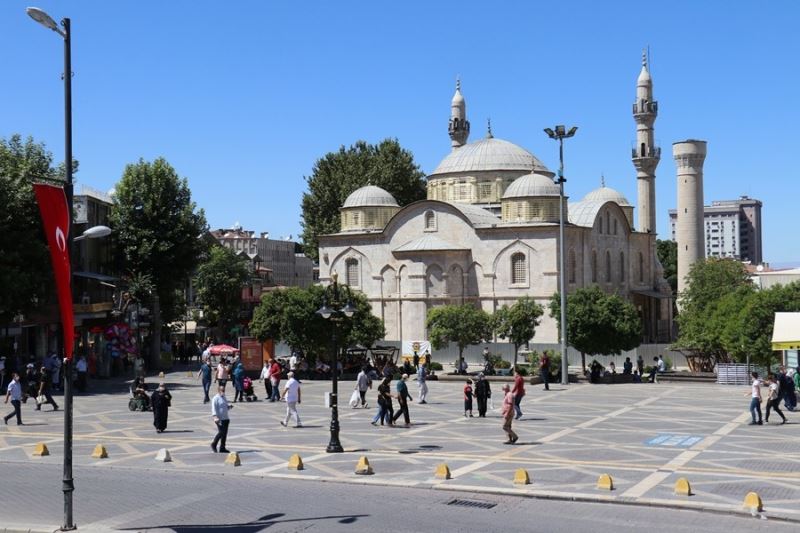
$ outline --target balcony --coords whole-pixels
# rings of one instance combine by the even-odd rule
[[[632,105],[632,111],[634,116],[644,114],[657,114],[658,110],[658,105],[657,101],[649,102],[645,100],[641,100]]]
[[[661,155],[661,148],[656,146],[657,147],[651,147],[649,150],[645,148],[644,150],[633,148],[631,149],[632,157],[633,159],[646,158],[651,158],[660,159]]]

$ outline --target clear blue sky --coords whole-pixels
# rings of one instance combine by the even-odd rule
[[[362,138],[370,142],[396,136],[427,173],[448,153],[447,119],[456,76],[461,75],[474,140],[484,136],[486,118],[491,117],[495,136],[523,145],[553,169],[557,168],[557,147],[541,130],[560,122],[581,127],[566,149],[567,193],[575,200],[599,185],[600,175],[636,204],[636,179],[629,152],[636,131],[631,112],[642,47],[649,45],[656,98],[660,104],[655,136],[665,152],[657,171],[658,232],[669,239],[667,209],[675,207],[675,170],[670,144],[690,137],[709,141],[705,178],[705,202],[747,195],[763,200],[765,259],[772,263],[800,262],[800,234],[798,230],[798,80],[800,2],[660,1],[397,2],[135,1],[4,0],[0,5],[0,37],[3,51],[0,75],[0,137],[17,132],[44,142],[60,161],[63,157],[62,49],[60,39],[26,17],[25,7],[34,3],[58,19],[69,15],[73,26],[74,154],[81,161],[77,181],[105,191],[112,188],[128,162],[164,156],[189,181],[196,203],[205,210],[212,229],[239,222],[246,228],[279,236],[300,234],[300,199],[316,158]]]

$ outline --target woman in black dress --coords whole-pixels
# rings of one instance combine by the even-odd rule
[[[152,395],[151,400],[154,416],[154,425],[158,433],[162,432],[167,428],[168,413],[169,407],[171,404],[171,396],[170,392],[166,390],[165,384],[161,383],[156,391]]]

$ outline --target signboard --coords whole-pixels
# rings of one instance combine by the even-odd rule
[[[239,347],[241,360],[244,366],[246,371],[257,371],[261,369],[263,363],[262,346],[260,342],[255,337],[239,337]]]
[[[402,341],[402,352],[401,357],[409,359],[413,357],[415,351],[420,357],[421,362],[424,362],[424,353],[431,353],[431,346],[430,341],[418,340],[420,341]]]
[[[660,434],[644,442],[648,446],[686,447],[691,447],[704,439],[704,436],[691,435]]]

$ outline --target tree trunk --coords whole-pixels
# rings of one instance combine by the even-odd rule
[[[516,368],[518,361],[518,345],[516,344],[514,344],[515,349],[514,356],[514,361],[513,368]]]
[[[585,358],[585,354],[586,353],[582,352],[581,353],[582,370],[585,376],[586,371]]]
[[[161,321],[160,300],[157,291],[153,291],[153,298],[151,318],[151,355],[149,365],[150,371],[156,371],[160,369],[161,335]]]

